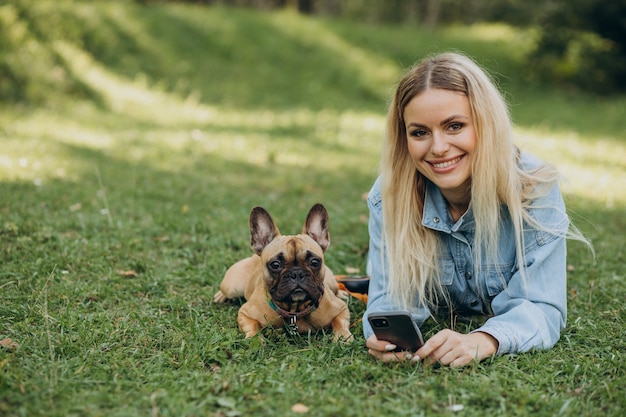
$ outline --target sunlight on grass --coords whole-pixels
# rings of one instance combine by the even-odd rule
[[[341,115],[328,111],[316,112],[305,109],[297,109],[279,112],[270,110],[246,111],[227,111],[218,107],[199,103],[193,95],[186,98],[148,86],[143,80],[130,81],[111,72],[96,62],[87,54],[68,43],[58,42],[56,46],[57,52],[66,60],[68,65],[73,71],[75,76],[103,97],[108,107],[116,113],[162,126],[175,127],[190,125],[209,125],[213,128],[251,128],[264,130],[300,127],[310,128],[315,125],[316,130],[323,129],[326,124],[361,123],[348,113]],[[372,120],[381,117],[377,115],[363,115],[366,130],[372,130]],[[101,138],[94,136],[94,144],[101,144]]]
[[[464,25],[457,25],[451,26],[445,29],[445,33],[455,36],[460,36],[473,39],[485,41],[489,41],[510,42],[518,39],[520,30],[509,25],[493,23],[478,23],[470,26]]]
[[[329,51],[334,52],[355,68],[359,68],[359,71],[355,73],[355,77],[361,77],[364,85],[377,86],[391,85],[396,79],[401,69],[398,65],[386,57],[375,54],[363,46],[350,43],[333,31],[328,29],[319,21],[304,18],[291,12],[274,15],[272,21],[276,29],[283,32],[291,37],[299,40],[302,44],[317,48],[321,47]],[[285,19],[287,13],[291,14],[295,18]]]
[[[174,97],[170,94],[149,87],[140,80],[132,82],[110,72],[93,60],[91,56],[67,42],[57,41],[54,46],[56,51],[64,60],[75,76],[99,94],[114,112],[126,114],[136,118],[164,123],[192,121],[205,121],[215,116],[212,109],[205,107],[198,107],[187,101]]]
[[[183,163],[188,152],[219,156],[223,159],[261,166],[272,164],[298,167],[315,166],[322,157],[328,169],[341,169],[349,166],[368,175],[375,176],[384,124],[384,114],[297,109],[286,111],[259,110],[233,111],[200,103],[192,97],[186,98],[151,87],[141,80],[131,81],[108,71],[87,54],[68,43],[56,42],[55,47],[75,76],[99,94],[114,114],[104,116],[91,105],[81,109],[81,118],[63,117],[42,111],[13,120],[6,130],[22,140],[6,141],[0,160],[0,179],[37,181],[62,176],[77,179],[80,162],[66,160],[61,144],[82,147],[106,152],[130,163],[142,161],[173,172]],[[519,145],[555,164],[564,175],[564,192],[587,198],[609,208],[626,203],[626,196],[620,190],[626,189],[626,149],[613,138],[598,138],[593,141],[581,140],[575,132],[558,132],[536,129],[519,130]],[[329,34],[322,42],[347,53],[350,46]],[[390,77],[395,68],[375,66],[371,76],[380,79]],[[352,52],[347,59],[362,60],[370,59],[358,52]],[[138,121],[149,124],[139,133],[135,126]],[[130,127],[120,119],[116,123],[115,114],[129,119]]]
[[[313,167],[323,161],[326,169],[339,170],[349,168],[373,178],[376,174],[381,139],[384,131],[385,115],[380,113],[328,110],[316,111],[303,108],[284,110],[261,109],[240,111],[201,103],[194,94],[184,97],[149,84],[140,76],[131,80],[109,70],[73,44],[61,40],[54,42],[54,49],[73,76],[98,95],[106,108],[104,112],[92,104],[75,104],[69,117],[39,110],[8,121],[6,133],[16,139],[5,141],[0,159],[0,179],[38,181],[62,177],[76,180],[86,171],[93,172],[93,168],[67,158],[67,146],[101,152],[132,164],[140,161],[165,171],[176,171],[185,165],[190,154],[216,156],[224,160],[264,167],[276,164],[288,167]],[[626,203],[626,196],[620,190],[626,189],[626,149],[614,137],[581,140],[574,131],[557,132],[538,129],[520,129],[518,142],[522,147],[555,164],[564,175],[564,192],[595,201],[608,208]],[[305,45],[312,42],[342,56],[361,72],[357,76],[365,78],[364,84],[390,85],[401,69],[389,60],[349,43],[330,30],[324,30],[320,21],[276,14],[269,19],[276,28]],[[484,39],[512,39],[517,34],[508,27],[497,25],[479,25],[465,29],[464,35]]]
[[[326,166],[336,169],[350,165],[361,168],[366,172],[372,172],[376,164],[376,154],[382,134],[383,116],[365,113],[325,111],[316,112],[304,109],[284,111],[259,110],[233,111],[203,104],[191,98],[184,98],[149,86],[140,80],[131,81],[112,73],[96,62],[87,54],[68,43],[59,41],[55,45],[56,50],[76,77],[101,96],[106,106],[112,110],[113,114],[104,114],[89,104],[74,107],[74,117],[65,117],[42,111],[35,112],[26,117],[17,117],[10,123],[9,132],[23,140],[5,144],[6,152],[10,151],[13,155],[3,155],[0,164],[4,173],[0,178],[34,180],[40,176],[54,177],[59,170],[49,156],[56,154],[63,161],[63,150],[54,143],[102,151],[129,162],[145,161],[166,170],[175,170],[183,162],[188,151],[217,155],[224,159],[262,166],[272,163],[295,166],[311,166],[323,155]],[[14,160],[38,153],[32,149],[46,150],[38,156],[47,163],[37,162],[37,172],[17,170],[21,174],[16,174]],[[139,132],[136,126],[138,122],[149,124]],[[169,158],[158,157],[165,151],[172,152]],[[297,141],[299,136],[308,137],[308,141]],[[345,148],[354,150],[346,153]]]
[[[163,93],[151,93],[157,98],[140,102],[126,90],[107,83],[112,99],[132,105],[139,116],[167,113],[169,126],[162,126],[164,120],[154,120],[155,126],[138,132],[134,127],[97,125],[98,113],[93,108],[81,122],[40,112],[14,120],[7,128],[14,140],[5,140],[0,160],[0,179],[38,181],[66,176],[75,180],[92,167],[84,166],[81,161],[67,159],[64,146],[76,146],[103,152],[130,163],[143,162],[167,171],[176,171],[183,165],[190,152],[196,155],[212,155],[227,160],[261,166],[277,165],[299,167],[316,166],[322,159],[327,169],[340,170],[348,167],[373,177],[376,173],[380,143],[384,129],[384,115],[349,112],[344,113],[303,111],[285,112],[264,111],[241,113],[220,111],[198,104],[184,103],[185,112],[174,112],[176,100]],[[544,130],[518,129],[518,145],[556,165],[563,175],[563,192],[597,202],[607,208],[626,204],[626,195],[620,191],[626,189],[626,148],[611,138],[599,138],[595,141],[583,140],[574,132],[552,132]],[[134,86],[140,101],[149,96],[150,92]],[[223,129],[237,126],[241,129]]]
[[[596,202],[609,209],[626,204],[626,195],[622,190],[626,189],[626,147],[617,142],[616,138],[598,138],[593,141],[581,139],[576,132],[552,132],[544,130],[520,130],[518,137],[518,144],[522,147],[552,163],[559,169],[563,178],[562,186],[565,193],[576,195]]]
[[[73,178],[72,171],[89,169],[76,160],[69,161],[64,157],[66,146],[103,153],[131,163],[143,162],[167,171],[178,171],[190,153],[197,155],[213,155],[227,161],[239,162],[260,166],[275,164],[298,167],[316,166],[322,157],[327,169],[339,169],[351,167],[368,174],[375,171],[379,141],[382,136],[383,118],[378,115],[347,112],[340,114],[329,112],[296,112],[220,113],[225,117],[215,124],[206,121],[194,124],[188,120],[189,113],[181,120],[170,117],[171,127],[157,125],[137,131],[135,127],[119,126],[107,126],[110,116],[102,117],[104,125],[97,125],[98,113],[92,109],[82,110],[83,119],[80,123],[51,114],[39,113],[16,118],[8,127],[12,140],[6,139],[0,158],[0,180],[33,180],[37,178],[55,178],[61,168]],[[238,119],[242,129],[224,129],[224,123],[229,118],[234,125]],[[19,160],[31,159],[30,169],[21,169]]]

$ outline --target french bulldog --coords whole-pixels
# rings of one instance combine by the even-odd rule
[[[237,262],[228,269],[214,298],[215,302],[220,303],[243,296],[246,301],[240,308],[238,314],[238,326],[247,338],[254,336],[265,326],[279,327],[284,326],[291,332],[305,333],[331,327],[334,341],[351,341],[353,337],[349,330],[350,316],[348,306],[338,295],[339,288],[332,272],[324,263],[324,254],[330,243],[327,211],[323,205],[317,204],[310,209],[300,235],[282,235],[268,212],[261,207],[253,207],[250,216],[251,248],[255,254]]]

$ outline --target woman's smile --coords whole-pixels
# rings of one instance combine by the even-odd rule
[[[464,155],[460,155],[462,156],[455,157],[455,158],[444,161],[429,161],[429,163],[433,166],[434,170],[441,172],[450,170],[446,169],[454,166],[459,162],[460,162]]]

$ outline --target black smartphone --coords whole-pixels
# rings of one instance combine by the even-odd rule
[[[376,336],[379,340],[385,340],[397,346],[396,351],[405,351],[414,352],[423,345],[423,341],[421,333],[419,329],[408,312],[404,311],[396,311],[392,312],[369,313],[368,320]]]

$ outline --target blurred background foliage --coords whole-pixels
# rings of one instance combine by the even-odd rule
[[[135,4],[135,13],[144,13],[152,3],[193,3],[198,5],[249,8],[264,10],[288,8],[307,14],[334,17],[380,25],[399,25],[429,29],[486,22],[497,22],[524,29],[534,38],[531,46],[519,53],[523,61],[521,79],[532,84],[550,84],[572,90],[584,90],[601,96],[626,92],[626,0],[578,0],[574,2],[565,0],[249,0],[118,0],[127,6]],[[84,48],[103,62],[114,62],[118,49],[109,47],[112,41],[126,49],[124,57],[133,56],[132,48],[143,48],[142,39],[133,38],[133,27],[119,29],[126,18],[113,12],[106,15],[93,15],[93,9],[83,7],[93,1],[63,0],[56,2],[39,2],[35,0],[10,0],[0,4],[0,100],[13,103],[20,102],[36,103],[47,100],[51,89],[72,95],[97,99],[86,85],[66,71],[60,41],[65,41]],[[217,40],[224,55],[234,54],[225,40]],[[118,66],[133,71],[133,62],[126,62]],[[156,66],[170,64],[159,61],[155,53],[155,60],[148,65]],[[262,32],[251,36],[262,38]],[[197,45],[199,53],[203,46]]]
[[[419,25],[429,28],[454,24],[471,24],[483,22],[497,22],[535,30],[537,39],[534,49],[528,52],[525,74],[527,78],[601,94],[608,94],[626,91],[626,0],[403,0],[187,0],[193,3],[230,5],[263,9],[291,7],[296,8],[302,13],[327,15],[375,23],[391,23]],[[169,0],[136,0],[141,3],[164,2]]]

